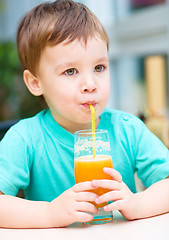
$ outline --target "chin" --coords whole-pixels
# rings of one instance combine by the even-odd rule
[[[86,121],[83,117],[83,119],[79,119],[76,121],[77,125],[81,126],[80,127],[85,129],[93,127],[91,125],[91,119],[86,119]]]

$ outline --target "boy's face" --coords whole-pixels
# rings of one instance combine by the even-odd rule
[[[106,106],[109,95],[110,84],[109,67],[109,63],[106,43],[99,38],[90,38],[85,46],[83,42],[76,40],[68,44],[63,43],[53,46],[47,46],[43,52],[40,61],[39,70],[39,74],[37,77],[43,95],[49,107],[54,118],[59,124],[72,133],[77,130],[82,129],[91,128],[91,114],[89,104],[94,104],[96,115],[96,126],[98,126],[100,115]]]

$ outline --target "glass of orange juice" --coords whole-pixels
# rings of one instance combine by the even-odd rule
[[[95,179],[107,179],[111,180],[111,177],[103,172],[103,167],[108,167],[113,168],[111,153],[109,138],[107,130],[100,129],[96,129],[94,138],[93,140],[92,130],[82,130],[75,132],[75,142],[74,146],[75,154],[74,152],[75,158],[74,164],[75,174],[75,179],[76,183],[87,181],[91,181]],[[87,224],[101,224],[111,222],[113,218],[112,211],[106,213],[103,208],[107,203],[98,204],[92,203],[99,209],[98,214],[93,214],[93,220],[89,222],[84,222]],[[102,195],[110,190],[103,188],[96,188],[98,189],[90,190],[98,195]],[[93,153],[95,149],[95,154]]]

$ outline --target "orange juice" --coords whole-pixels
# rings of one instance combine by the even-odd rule
[[[107,155],[96,155],[96,157],[94,159],[92,155],[89,155],[87,156],[80,157],[75,159],[75,179],[76,183],[87,181],[91,181],[95,179],[99,180],[100,179],[107,179],[111,180],[111,176],[108,175],[103,172],[103,168],[106,167],[113,168],[112,160],[111,156]],[[108,189],[102,188],[98,188],[90,191],[94,192],[98,195],[101,195],[109,191]],[[100,208],[106,205],[108,203],[104,203],[100,204],[93,204],[98,208]]]

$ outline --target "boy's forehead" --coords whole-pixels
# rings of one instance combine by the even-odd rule
[[[54,48],[57,49],[61,49],[61,48],[65,50],[70,51],[78,46],[78,48],[87,49],[93,47],[98,48],[96,47],[100,47],[104,45],[107,49],[107,44],[104,40],[99,37],[91,37],[93,38],[88,38],[86,42],[82,39],[76,39],[72,41],[71,41],[68,39],[67,39],[64,41],[60,43],[53,45],[47,45],[44,50],[45,52],[45,50],[49,50],[50,48],[51,52]]]
[[[79,63],[83,61],[89,61],[87,60],[98,61],[102,61],[100,60],[108,61],[107,46],[105,41],[104,41],[100,38],[89,38],[86,44],[84,41],[80,40],[77,39],[71,42],[67,42],[65,41],[61,43],[54,45],[50,45],[46,46],[41,56],[41,58],[40,62],[44,64],[47,63],[47,64],[58,65],[69,65],[69,64],[74,62]]]

